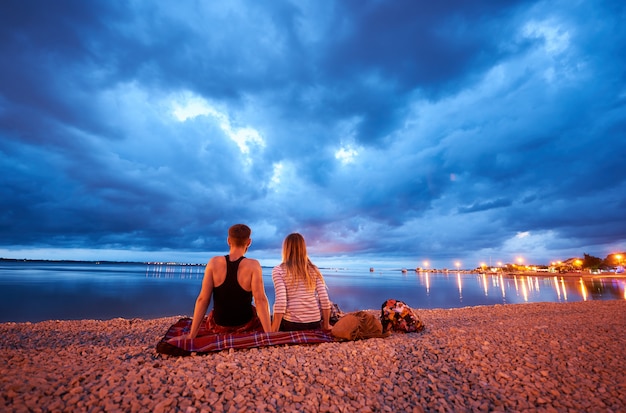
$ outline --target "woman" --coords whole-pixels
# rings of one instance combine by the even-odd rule
[[[272,275],[275,291],[275,300],[273,311],[272,331],[294,331],[312,329],[319,329],[330,330],[329,318],[330,319],[331,306],[323,276],[315,265],[311,263],[307,255],[305,240],[299,233],[292,233],[286,237],[283,244],[282,263],[273,268]]]

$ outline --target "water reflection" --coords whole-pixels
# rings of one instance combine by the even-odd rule
[[[498,298],[503,304],[510,303],[545,301],[556,302],[565,302],[569,300],[570,295],[575,296],[574,301],[586,301],[592,299],[600,300],[605,299],[626,299],[626,281],[622,278],[597,278],[575,277],[571,278],[561,277],[514,275],[508,276],[500,274],[494,275],[483,273],[477,274],[473,277],[464,276],[460,273],[456,274],[456,289],[458,293],[459,303],[463,303],[463,293],[464,287],[471,290],[473,285],[475,291],[480,291],[486,297]]]
[[[451,308],[467,306],[537,302],[557,302],[616,299],[624,299],[624,278],[591,279],[587,277],[570,277],[543,275],[502,274],[453,272],[447,273],[417,272],[414,278],[399,271],[382,271],[365,276],[359,272],[344,270],[324,273],[332,300],[338,303],[342,309],[346,307],[348,311],[366,308],[377,309],[386,298],[402,299],[415,308]]]
[[[165,278],[183,278],[181,279],[190,278],[188,279],[197,278],[203,278],[205,266],[201,265],[181,265],[163,264],[157,263],[159,264],[147,264],[145,273],[146,277]]]
[[[157,317],[191,314],[202,281],[204,266],[197,265],[143,264],[51,264],[14,263],[0,265],[0,321],[36,321],[48,319],[135,317]],[[616,299],[626,300],[625,278],[540,275],[453,272],[437,273],[428,271],[404,273],[399,270],[370,271],[365,270],[322,269],[331,298],[344,312],[365,309],[378,309],[386,299],[393,298],[405,301],[414,308],[453,308],[470,306],[535,302],[563,302]],[[275,301],[270,268],[263,268],[263,278],[270,305]]]
[[[590,299],[587,297],[591,296],[591,299],[601,299],[605,296],[608,295],[616,299],[626,298],[626,280],[622,279],[612,278],[602,279],[604,278],[590,278],[588,279],[580,278],[581,288],[585,293],[585,300]]]

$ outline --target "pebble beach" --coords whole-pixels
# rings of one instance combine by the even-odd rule
[[[396,412],[626,412],[626,300],[610,300],[569,303],[541,303],[472,307],[457,309],[416,310],[427,328],[422,332],[351,342],[269,347],[178,357],[159,355],[155,350],[156,344],[178,318],[57,321],[0,324],[0,412]]]

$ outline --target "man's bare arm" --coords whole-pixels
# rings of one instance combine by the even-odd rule
[[[264,332],[271,332],[271,324],[269,307],[269,303],[265,291],[262,276],[262,269],[259,263],[255,261],[255,264],[252,268],[252,275],[251,286],[257,313],[263,327]]]
[[[202,320],[203,320],[211,300],[213,288],[213,259],[206,265],[201,290],[197,298],[195,306],[191,329],[188,338],[196,338]]]

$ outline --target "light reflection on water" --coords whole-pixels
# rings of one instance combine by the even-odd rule
[[[204,270],[204,266],[121,264],[26,263],[0,263],[0,322],[13,321],[38,321],[50,319],[106,319],[118,317],[131,318],[136,317],[149,318],[192,314],[195,300],[200,288]],[[583,274],[579,276],[480,274],[451,272],[445,273],[384,271],[322,269],[331,299],[345,312],[363,309],[378,309],[387,298],[401,299],[416,309],[453,308],[470,306],[535,302],[568,302],[592,300],[626,299],[625,278],[592,278]],[[271,305],[274,299],[270,268],[263,268],[266,291]]]

